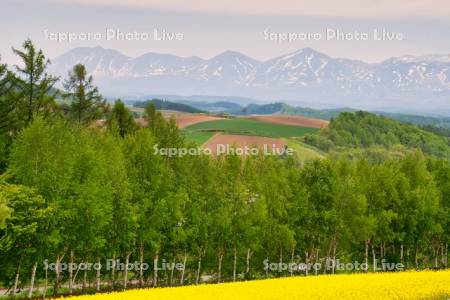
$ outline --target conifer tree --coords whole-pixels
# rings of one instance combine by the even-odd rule
[[[13,88],[13,74],[7,70],[7,64],[0,64],[0,134],[10,132],[13,128],[14,120],[15,100],[14,96],[12,92]]]
[[[85,66],[77,63],[69,73],[69,78],[64,83],[64,87],[67,91],[63,96],[71,101],[69,111],[70,116],[79,123],[88,123],[95,119],[100,117],[105,107],[105,102],[99,92],[97,87],[93,85],[93,80],[92,76],[88,76]]]
[[[50,62],[44,55],[42,50],[37,50],[31,40],[27,39],[23,44],[23,50],[13,49],[14,54],[18,55],[22,61],[23,66],[16,66],[17,77],[14,83],[18,90],[20,107],[22,112],[21,116],[26,124],[30,123],[33,119],[34,114],[43,112],[47,113],[54,109],[54,104],[55,94],[53,86],[57,82],[58,78],[52,76],[47,73],[46,70]]]

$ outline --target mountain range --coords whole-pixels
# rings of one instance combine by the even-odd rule
[[[129,57],[115,50],[98,47],[73,49],[53,60],[49,70],[54,75],[66,78],[68,71],[78,62],[85,65],[104,95],[109,97],[140,98],[150,95],[171,95],[188,96],[192,95],[220,97],[230,96],[257,99],[261,101],[284,101],[291,104],[307,104],[313,107],[350,107],[360,109],[409,112],[423,112],[446,115],[450,115],[450,55],[406,56],[391,58],[379,63],[372,64],[357,60],[334,58],[309,48],[303,49],[265,61],[260,61],[237,52],[227,51],[210,59],[204,59],[197,57],[181,57],[169,54],[148,53],[135,58]]]

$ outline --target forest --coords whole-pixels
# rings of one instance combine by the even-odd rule
[[[307,137],[307,142],[325,151],[340,147],[340,155],[331,153],[325,158],[302,163],[289,156],[198,156],[166,157],[153,153],[154,146],[175,148],[195,146],[185,141],[174,120],[166,120],[152,104],[145,107],[146,126],[138,126],[122,101],[118,100],[112,105],[107,104],[82,65],[75,65],[63,82],[64,90],[54,88],[58,80],[45,71],[50,62],[28,39],[21,50],[13,49],[24,63],[14,70],[5,65],[0,66],[0,276],[2,288],[11,296],[23,290],[30,297],[126,289],[130,287],[182,285],[296,275],[309,276],[317,274],[342,272],[335,268],[309,271],[276,271],[265,269],[264,262],[311,263],[333,261],[366,263],[370,268],[365,272],[386,271],[378,268],[381,261],[405,264],[405,269],[447,268],[450,219],[450,163],[448,159],[448,138],[364,112],[344,113],[332,120],[329,127]],[[376,160],[348,154],[354,148],[374,149],[378,147],[392,149],[402,147],[399,154]],[[108,260],[119,261],[125,268],[98,269],[64,268],[57,266],[95,263],[105,265]],[[148,263],[150,268],[128,269],[135,262]],[[168,265],[181,264],[180,268],[159,268]],[[54,270],[44,267],[51,263],[57,265]]]
[[[441,129],[431,126],[420,128],[414,125],[403,123],[381,116],[362,111],[358,111],[353,113],[347,112],[343,112],[337,117],[331,119],[328,127],[322,129],[318,134],[305,137],[305,142],[327,152],[331,150],[346,150],[350,148],[360,148],[381,147],[389,150],[396,146],[400,145],[408,149],[414,148],[419,149],[426,154],[441,157],[449,157],[450,153],[450,140],[445,129]]]

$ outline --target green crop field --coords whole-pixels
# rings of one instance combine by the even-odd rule
[[[207,133],[222,132],[230,134],[263,136],[268,137],[297,137],[316,132],[317,129],[298,126],[287,125],[270,123],[251,120],[236,118],[232,119],[211,121],[194,124],[185,128],[188,137],[192,134],[196,135],[199,132]]]
[[[200,146],[210,139],[215,133],[210,131],[184,131],[185,134],[184,135],[186,139],[187,142],[193,142]]]

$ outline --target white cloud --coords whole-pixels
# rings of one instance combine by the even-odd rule
[[[181,11],[220,14],[254,15],[311,16],[359,17],[363,18],[386,17],[443,16],[450,16],[450,1],[446,0],[271,0],[273,1],[262,0],[152,0],[47,0],[56,2],[60,4],[64,1],[68,3],[76,3],[88,5],[101,5],[131,7],[155,9],[173,11]]]

